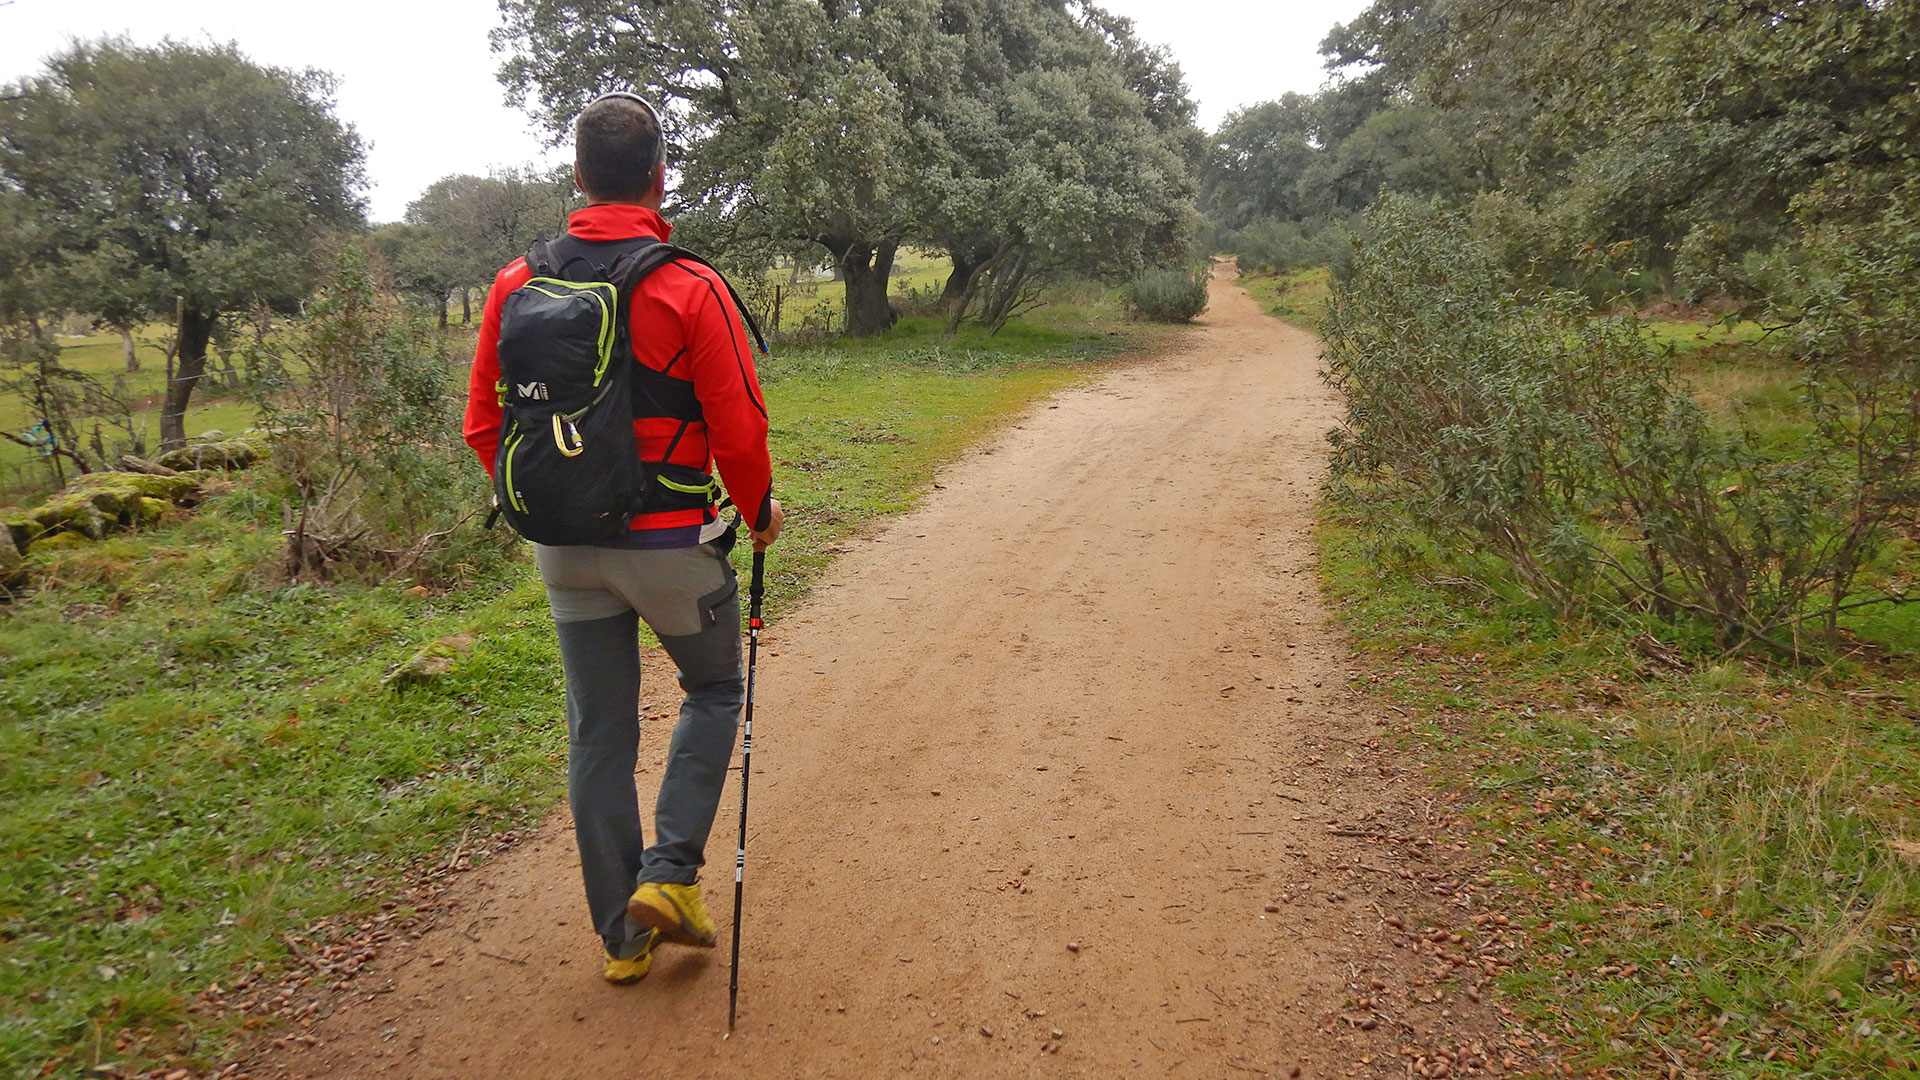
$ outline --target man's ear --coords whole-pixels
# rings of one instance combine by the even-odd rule
[[[656,165],[650,195],[654,200],[664,200],[665,184],[665,165],[663,161]]]
[[[573,182],[577,190],[584,196],[587,194],[580,178],[579,168],[576,164],[572,171]]]

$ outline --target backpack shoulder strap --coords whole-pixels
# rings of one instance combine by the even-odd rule
[[[608,279],[616,285],[624,301],[645,277],[672,259],[676,250],[673,245],[650,237],[646,242],[617,258],[608,272]]]
[[[525,260],[533,277],[554,277],[559,268],[556,264],[551,242],[543,234],[538,236],[526,253]]]
[[[570,234],[565,234],[551,241],[542,234],[527,251],[526,259],[532,275],[579,284],[606,282],[620,285],[623,269],[638,255],[660,245],[660,241],[647,236],[619,241],[582,241]]]
[[[663,253],[672,248],[665,242],[649,238],[645,243],[616,258],[606,274],[606,279],[615,285],[619,328],[628,327],[633,293],[643,279],[672,257]]]
[[[630,292],[644,277],[670,262],[685,260],[709,269],[727,290],[763,356],[770,353],[761,330],[750,311],[738,293],[722,272],[705,258],[687,249],[664,242],[657,242],[634,253],[632,263],[628,268],[630,281],[620,282],[620,295],[624,304]]]

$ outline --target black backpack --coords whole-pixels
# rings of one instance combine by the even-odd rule
[[[537,241],[526,255],[532,278],[503,299],[498,346],[502,423],[494,470],[496,510],[523,537],[544,545],[587,545],[621,537],[636,513],[713,507],[720,497],[718,481],[701,469],[641,459],[634,430],[635,417],[664,416],[681,421],[667,452],[668,458],[690,424],[703,419],[690,382],[655,372],[637,360],[630,340],[629,302],[634,291],[647,275],[677,258],[711,266],[693,253],[649,237],[618,241],[585,241],[569,236],[555,242]],[[757,327],[729,283],[729,291],[763,353],[767,350]]]

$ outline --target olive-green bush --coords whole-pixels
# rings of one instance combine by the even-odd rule
[[[1160,267],[1147,269],[1129,280],[1122,288],[1123,304],[1131,317],[1161,322],[1178,323],[1189,322],[1207,307],[1207,287],[1209,268],[1205,263],[1190,267]]]
[[[1445,557],[1483,551],[1496,557],[1506,580],[1560,611],[1619,618],[1653,617],[1705,625],[1726,648],[1753,642],[1798,652],[1804,629],[1857,607],[1899,599],[1869,568],[1914,507],[1920,403],[1911,354],[1845,366],[1809,364],[1804,390],[1812,419],[1799,433],[1762,440],[1706,414],[1676,375],[1669,351],[1653,343],[1630,316],[1596,317],[1577,295],[1522,293],[1458,216],[1421,201],[1388,197],[1371,216],[1351,274],[1335,288],[1326,313],[1327,377],[1348,401],[1345,422],[1334,434],[1336,483],[1379,534],[1412,529]]]

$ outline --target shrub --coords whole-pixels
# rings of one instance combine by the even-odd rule
[[[54,488],[65,484],[69,476],[110,467],[122,453],[145,454],[143,431],[135,420],[123,376],[116,376],[111,386],[87,372],[62,365],[60,347],[48,331],[19,319],[0,326],[0,398],[15,398],[28,427],[22,431],[0,431],[0,438],[28,448],[45,469]]]
[[[1351,245],[1352,231],[1346,221],[1315,219],[1301,221],[1267,218],[1255,221],[1236,231],[1222,234],[1218,239],[1220,248],[1237,255],[1240,269],[1283,273],[1318,266],[1342,268]]]
[[[1122,288],[1122,302],[1130,316],[1161,322],[1180,323],[1189,322],[1206,308],[1210,267],[1204,263],[1186,268],[1162,267],[1148,269],[1128,281]]]
[[[1725,647],[1754,642],[1795,653],[1803,625],[1856,607],[1899,598],[1861,582],[1897,520],[1912,513],[1917,409],[1911,364],[1863,395],[1859,377],[1836,395],[1832,369],[1806,387],[1824,418],[1785,448],[1716,426],[1676,378],[1669,352],[1653,344],[1630,317],[1594,318],[1578,295],[1520,293],[1458,217],[1410,199],[1388,198],[1374,212],[1351,275],[1334,290],[1326,319],[1328,381],[1348,399],[1347,421],[1334,435],[1336,481],[1378,531],[1408,526],[1452,552],[1488,551],[1525,593],[1562,611],[1628,620],[1646,615],[1703,623]]]
[[[336,272],[309,306],[307,320],[271,348],[261,345],[249,359],[262,423],[272,442],[271,469],[291,489],[285,522],[289,579],[327,578],[343,568],[374,579],[400,573],[432,578],[445,565],[471,554],[452,545],[463,525],[462,544],[476,550],[489,546],[470,523],[489,506],[484,476],[460,436],[464,393],[449,356],[446,338],[425,314],[376,286],[362,254],[347,247],[339,253]]]

